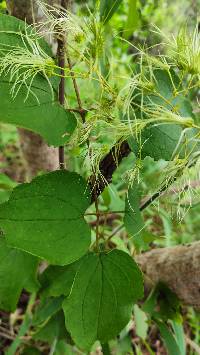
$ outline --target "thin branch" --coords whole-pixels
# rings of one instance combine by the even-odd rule
[[[140,205],[140,211],[142,211],[148,207],[152,202],[158,198],[168,189],[169,185],[170,185],[174,182],[175,182],[177,178],[176,177],[172,177],[174,178],[171,178],[167,184],[165,184],[156,192],[149,198],[144,202]]]
[[[200,347],[192,340],[188,337],[186,336],[185,338],[186,342],[190,347],[190,348],[196,352],[196,354],[200,355]]]
[[[36,298],[36,293],[32,293],[29,299],[29,300],[24,317],[24,319],[22,323],[18,332],[18,334],[15,338],[15,339],[12,343],[8,349],[8,353],[11,355],[17,354],[16,353],[16,352],[21,343],[24,341],[23,338],[30,328],[31,327],[32,319],[32,310],[34,306]]]
[[[68,49],[66,45],[66,50],[65,48],[67,59],[68,65],[70,70],[70,74],[72,79],[73,84],[77,99],[77,103],[78,103],[79,110],[82,110],[82,104],[79,90],[75,77],[74,73],[72,69],[72,65],[68,50]]]
[[[81,108],[82,109],[76,108],[78,109],[74,108],[68,108],[65,110],[72,112],[79,113],[82,117],[83,113],[85,116],[86,114],[88,111],[88,110]]]
[[[64,48],[64,39],[58,39],[58,59],[59,65],[62,69],[63,68],[65,67]],[[59,89],[59,100],[60,104],[64,106],[65,100],[65,78],[62,76],[60,80]],[[59,149],[59,163],[60,169],[64,169],[65,167],[65,159],[64,150],[64,146],[60,146]],[[61,69],[61,75],[63,75],[64,71],[65,70]]]
[[[104,216],[116,214],[121,214],[125,213],[124,209],[123,211],[108,211],[102,212],[104,211],[99,211],[98,214],[100,216]],[[97,216],[97,213],[86,213],[85,216]]]
[[[177,172],[175,176],[173,176],[169,179],[167,183],[163,183],[160,189],[156,192],[148,199],[143,203],[142,203],[140,207],[140,211],[142,211],[146,208],[155,200],[165,193],[165,192],[169,187],[170,186],[175,182],[176,182],[182,171],[182,168],[180,168]],[[195,160],[191,162],[188,161],[185,165],[184,167],[188,167],[189,169],[195,165],[196,164],[196,160]],[[187,185],[183,188],[186,189],[188,188],[188,185]],[[197,158],[200,156],[198,155],[196,158]]]
[[[117,226],[113,231],[112,233],[107,240],[107,242],[108,242],[118,233],[123,229],[125,228],[124,224],[120,224],[122,225]]]
[[[65,80],[64,76],[65,72],[64,73],[65,63],[65,43],[64,34],[61,34],[59,38],[57,39],[58,45],[57,55],[58,59],[58,64],[61,69],[60,72],[61,77],[59,87],[59,101],[62,106],[64,106],[65,102]],[[65,167],[65,159],[64,146],[60,146],[59,149],[59,165],[60,169],[64,169]],[[63,0],[61,1],[61,5],[64,9],[65,5],[65,1]]]
[[[0,337],[5,338],[11,340],[15,340],[15,337],[10,335],[6,333],[4,333],[0,331]]]
[[[70,60],[69,52],[67,46],[66,46],[65,50],[67,58],[68,65],[70,70],[70,74],[72,79],[73,84],[75,93],[76,95],[78,106],[78,111],[82,118],[82,121],[85,122],[85,117],[87,112],[84,108],[83,110],[82,103],[80,93],[76,80],[72,67],[71,58]]]
[[[112,223],[117,219],[122,217],[118,214],[111,214],[109,215],[99,216],[99,220],[98,221],[99,225],[112,225]],[[97,223],[97,220],[89,222],[90,226],[95,227]]]
[[[96,245],[98,251],[99,245],[99,230],[100,222],[99,207],[99,203],[97,195],[95,193],[95,205],[97,217],[96,222]]]

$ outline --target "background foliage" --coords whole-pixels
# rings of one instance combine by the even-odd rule
[[[14,354],[17,348],[24,354],[40,354],[50,350],[51,354],[85,354],[89,351],[100,351],[100,342],[94,343],[97,335],[103,345],[103,353],[130,354],[155,354],[161,352],[172,354],[194,354],[200,343],[199,312],[191,308],[180,309],[180,301],[168,290],[164,288],[165,298],[162,297],[164,285],[159,285],[142,304],[134,305],[134,318],[128,324],[132,301],[142,297],[142,285],[137,292],[133,282],[127,288],[121,269],[132,270],[131,280],[136,278],[141,283],[140,275],[136,265],[129,266],[133,261],[128,255],[158,247],[166,247],[199,240],[199,199],[198,166],[188,169],[162,197],[147,208],[141,217],[137,202],[152,194],[168,175],[169,160],[180,136],[181,129],[177,126],[154,127],[142,136],[143,142],[149,138],[141,157],[139,148],[126,157],[115,171],[111,186],[105,188],[99,199],[100,212],[119,211],[113,216],[102,219],[99,228],[100,239],[107,239],[114,232],[114,237],[106,247],[119,249],[110,253],[110,262],[103,251],[101,261],[92,252],[84,265],[85,253],[89,245],[88,228],[83,218],[84,212],[89,206],[89,194],[85,194],[86,186],[80,175],[85,179],[91,174],[91,161],[86,159],[87,143],[70,145],[66,150],[69,173],[58,172],[38,177],[31,183],[21,185],[11,194],[14,187],[23,180],[23,161],[21,157],[17,130],[4,122],[22,125],[42,134],[49,143],[58,146],[64,142],[55,139],[56,131],[49,120],[53,115],[60,122],[58,135],[62,136],[65,131],[72,133],[76,127],[74,116],[55,103],[54,112],[50,106],[43,109],[44,124],[39,123],[35,126],[34,115],[38,118],[38,111],[30,112],[29,106],[35,105],[33,96],[28,98],[23,107],[28,107],[31,120],[27,121],[19,111],[24,96],[23,89],[13,102],[11,113],[7,109],[10,96],[9,83],[4,81],[2,87],[1,109],[0,154],[0,202],[5,204],[0,207],[1,226],[9,243],[9,248],[1,237],[1,253],[0,278],[7,274],[7,283],[0,287],[1,307],[8,313],[2,313],[2,324],[11,322],[14,330],[14,341],[11,346],[2,338],[2,348],[10,346],[8,354]],[[155,56],[159,53],[168,55],[168,49],[163,43],[162,32],[168,36],[173,32],[176,36],[179,27],[187,21],[189,27],[195,27],[197,20],[199,1],[142,1],[123,1],[113,2],[100,2],[100,18],[104,25],[103,35],[104,57],[101,52],[101,37],[96,45],[88,39],[89,56],[97,60],[104,77],[108,78],[114,92],[106,91],[102,93],[95,81],[88,81],[77,78],[83,104],[93,108],[96,116],[109,117],[115,109],[114,97],[125,86],[125,79],[130,72],[130,66],[137,72],[138,48],[150,47],[150,54]],[[93,129],[91,136],[100,138],[95,141],[94,150],[103,146],[103,153],[107,153],[112,145],[113,137],[101,123]],[[179,105],[184,117],[191,114],[191,105],[196,114],[199,88],[190,91],[190,105],[180,96],[172,104]],[[87,5],[92,13],[99,2],[76,1],[72,10],[80,16],[90,17]],[[173,87],[167,74],[162,72],[161,85],[155,89],[165,97],[173,94]],[[68,104],[73,107],[77,104],[72,82],[68,77],[66,86]],[[36,281],[36,270],[40,257],[52,263]],[[95,209],[92,204],[85,219],[91,227],[96,224]],[[42,78],[39,87],[43,90],[44,102],[51,100],[47,82]],[[106,291],[110,286],[111,300],[116,299],[123,312],[112,310],[113,303],[108,304]],[[127,182],[139,169],[140,185],[130,187]],[[97,321],[90,309],[92,296],[95,300],[93,307],[97,309],[100,301],[102,306]],[[68,239],[63,241],[59,218],[65,218]],[[70,330],[75,346],[64,324],[64,315],[69,318]],[[85,322],[74,310],[84,305]],[[109,312],[117,317],[108,319],[110,326],[105,330],[104,319],[109,317]],[[85,64],[77,62],[76,71],[85,71]],[[65,195],[62,188],[64,184],[70,185],[69,196]],[[151,95],[147,93],[146,100],[158,100],[158,95]],[[1,12],[6,13],[6,2],[1,0]],[[79,297],[86,285],[90,285],[85,290],[85,302]],[[189,189],[181,189],[188,181],[192,182]],[[89,339],[84,335],[84,327],[88,327]],[[109,278],[114,277],[115,287],[109,284]],[[35,297],[40,288],[40,305]],[[14,259],[16,274],[10,271]],[[95,232],[92,228],[91,239],[95,243]],[[161,34],[153,28],[152,24],[161,28]],[[56,101],[56,81],[52,85]],[[110,341],[125,326],[118,338]],[[54,234],[62,240],[60,244],[54,238]],[[191,339],[190,346],[185,343],[185,333],[186,339]],[[30,243],[30,237],[34,232],[35,240]],[[49,238],[49,246],[45,245],[45,238]],[[17,267],[23,269],[23,273],[17,273]],[[69,291],[74,282],[73,292],[69,295]],[[26,290],[17,302],[22,289]],[[125,217],[119,212],[126,209]],[[1,22],[0,26],[5,30],[5,23]],[[83,337],[77,324],[81,324]],[[18,239],[13,238],[13,228]],[[72,59],[76,60],[75,54],[71,53]],[[136,143],[129,141],[131,148]],[[66,244],[70,254],[66,255]],[[126,229],[120,228],[124,222]],[[84,267],[92,273],[84,272]],[[27,334],[32,336],[30,343]],[[159,78],[159,69],[155,75]],[[41,199],[41,190],[45,197]],[[81,352],[78,347],[87,350]],[[98,132],[106,132],[100,136]],[[66,202],[69,207],[64,209]],[[118,259],[121,252],[123,257]],[[28,307],[25,313],[28,298]]]

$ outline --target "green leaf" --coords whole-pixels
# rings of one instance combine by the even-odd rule
[[[163,159],[169,162],[172,158],[172,155],[176,147],[178,142],[181,135],[182,130],[180,126],[170,124],[166,124],[166,125],[158,127],[150,127],[145,130],[142,134],[142,141],[145,142],[142,149],[142,156],[143,160],[147,155],[151,157],[155,160]]]
[[[143,305],[143,310],[148,313],[155,318],[155,317],[161,320],[166,321],[170,319],[172,320],[179,321],[179,322],[182,320],[180,312],[180,302],[176,295],[163,283],[161,282],[160,281],[152,291]]]
[[[160,282],[157,286],[159,293],[158,299],[159,317],[163,320],[167,320],[169,319],[177,321],[181,321],[182,319],[180,312],[180,308],[181,304],[176,294],[171,291],[166,285]]]
[[[0,173],[0,191],[1,189],[10,190],[17,186],[17,182],[16,182],[12,180],[6,175],[2,173]]]
[[[69,335],[65,327],[65,321],[63,311],[61,310],[51,317],[42,327],[38,328],[33,336],[34,339],[37,340],[44,341],[49,343],[52,344],[55,339],[64,339],[68,338],[70,341],[70,339]]]
[[[183,324],[175,322],[177,321],[172,321],[172,326],[177,343],[180,349],[180,351],[181,355],[186,355],[186,346],[185,335],[183,325]]]
[[[57,344],[56,346],[54,355],[74,355],[74,350],[72,346],[68,344],[63,340],[60,340]]]
[[[35,276],[36,271],[38,263],[38,259],[28,254],[18,250],[8,247],[4,238],[0,238],[0,309],[8,311],[14,311],[16,307],[21,292],[25,285],[26,281],[30,278]]]
[[[83,257],[76,274],[70,294],[63,304],[66,322],[66,326],[76,344],[82,349],[89,350],[95,341],[98,340],[104,345],[107,341],[116,337],[129,321],[134,302],[143,296],[143,281],[141,272],[134,260],[126,253],[118,250],[114,250],[110,252],[97,254],[91,253]]]
[[[56,171],[45,175],[37,177],[30,183],[21,185],[14,189],[8,202],[0,205],[0,220],[2,229],[10,246],[20,249],[47,260],[53,264],[62,265],[69,264],[83,256],[88,250],[90,243],[90,229],[84,218],[85,210],[90,206],[90,195],[85,182],[78,174],[65,171]]]
[[[31,88],[34,95],[30,93],[26,102],[27,88],[24,84],[15,98],[15,99],[12,98],[10,92],[13,84],[8,76],[0,76],[0,90],[1,94],[0,109],[0,122],[7,123],[28,129],[41,135],[46,140],[49,145],[57,146],[62,145],[68,141],[76,126],[76,119],[74,115],[63,108],[58,101],[57,92],[55,92],[53,98],[48,82],[42,75],[39,74],[35,76]],[[25,23],[13,17],[5,15],[0,15],[0,55],[2,55],[1,48],[7,45],[11,46],[24,47],[24,43],[22,40],[22,36],[25,32]],[[50,56],[52,55],[51,51],[45,41],[41,40],[41,46]],[[31,31],[31,27],[27,31]],[[39,102],[35,99],[38,98]]]
[[[139,14],[137,8],[137,0],[129,0],[129,5],[127,22],[124,29],[124,36],[126,39],[130,39],[129,38],[133,33],[139,26]]]
[[[6,202],[9,198],[13,188],[17,186],[17,183],[9,178],[7,175],[0,173],[0,203]]]
[[[71,290],[72,285],[78,268],[79,268],[79,261],[77,261],[73,263],[66,266],[56,266],[50,265],[44,272],[41,276],[41,280],[40,280],[43,288],[42,292],[42,296],[48,296],[57,297],[63,295],[68,296]]]
[[[24,42],[27,43],[25,35],[30,34],[33,39],[33,34],[36,33],[34,26],[27,25],[25,22],[13,16],[11,16],[0,13],[0,54],[5,48],[5,46],[14,47],[19,46],[24,48]],[[46,41],[41,37],[39,41],[39,43],[42,48],[49,56],[53,56],[52,51],[50,47]]]
[[[153,88],[153,92],[144,96],[144,102],[151,107],[158,105],[174,112],[178,113],[183,117],[190,117],[194,118],[194,115],[192,111],[192,107],[190,103],[184,95],[176,93],[175,88],[180,91],[182,87],[179,77],[172,71],[170,74],[166,71],[158,69],[153,71],[154,77]],[[149,126],[143,130],[141,136],[141,156],[143,160],[147,156],[151,157],[155,160],[163,159],[167,161],[170,161],[179,141],[183,131],[182,127],[174,124],[161,124],[163,125]],[[190,149],[199,149],[196,146],[196,142],[190,139],[195,136],[196,133],[194,129],[189,129],[182,138],[182,140],[177,152],[179,153],[180,157],[184,157]],[[138,154],[138,147],[136,142],[135,141],[131,143],[131,147],[137,147],[133,150]],[[184,145],[185,141],[191,141],[188,143]]]
[[[111,355],[111,351],[108,343],[104,344],[102,344],[101,347],[102,347],[102,351],[103,355]]]
[[[52,95],[45,79],[42,76],[37,78],[37,82],[38,88],[36,85],[36,77],[33,84],[32,90],[40,100],[40,104],[36,101],[35,97],[30,94],[25,103],[24,100],[27,90],[24,85],[15,99],[11,99],[10,91],[12,84],[10,83],[8,78],[0,78],[0,90],[1,94],[0,109],[0,122],[12,124],[35,132],[41,135],[49,145],[57,146],[62,145],[68,141],[76,126],[76,121],[75,117],[72,113],[68,112],[57,102],[52,100]]]
[[[134,184],[128,191],[126,198],[125,206],[124,223],[126,229],[129,234],[133,237],[137,234],[140,234],[141,231],[144,227],[144,223],[140,210],[139,206],[140,204],[140,194],[139,189],[137,184]]]
[[[62,307],[63,297],[59,297],[55,298],[51,298],[42,300],[36,310],[34,316],[32,323],[35,326],[47,321],[49,319],[56,313],[60,310],[62,309]]]
[[[42,355],[42,354],[37,348],[31,347],[25,347],[23,350],[22,355]]]
[[[145,301],[142,307],[142,309],[145,313],[149,313],[150,315],[151,316],[155,314],[155,310],[157,303],[157,298],[159,293],[157,285],[156,287],[152,289],[152,290]]]
[[[104,24],[108,22],[111,18],[113,15],[117,10],[122,1],[123,0],[101,0],[100,5],[100,17],[102,22],[103,20]]]
[[[148,327],[147,321],[148,321],[146,314],[137,306],[139,305],[134,305],[134,319],[135,323],[136,333],[140,338],[145,339],[146,339],[147,335]]]
[[[175,338],[173,334],[169,329],[166,324],[160,321],[156,320],[155,321],[159,329],[161,336],[163,339],[165,343],[169,355],[181,355],[180,350],[177,343]]]

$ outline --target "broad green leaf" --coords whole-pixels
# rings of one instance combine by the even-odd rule
[[[114,250],[110,252],[97,254],[91,253],[83,257],[76,274],[70,294],[66,299],[63,304],[66,322],[66,326],[76,344],[82,349],[89,350],[95,341],[98,340],[104,345],[107,341],[116,337],[129,321],[134,303],[143,296],[143,281],[141,272],[134,260],[126,253],[118,250]]]
[[[157,320],[155,320],[155,322],[157,325],[159,329],[161,336],[163,339],[167,349],[169,355],[181,355],[180,350],[177,343],[175,338],[173,334],[169,329],[165,323]]]
[[[137,0],[129,0],[129,5],[127,22],[124,29],[124,37],[127,39],[132,35],[134,31],[138,28],[139,24],[139,14],[137,8]]]
[[[34,26],[27,25],[24,21],[23,21],[13,16],[11,16],[0,13],[0,52],[4,49],[5,49],[6,46],[11,48],[12,47],[19,46],[24,48],[24,42],[27,44],[26,38],[26,34],[31,35],[32,39],[34,36],[35,31]],[[40,38],[39,41],[40,45],[45,52],[50,56],[53,56],[51,49],[47,42],[42,38]]]
[[[38,280],[38,277],[37,273],[35,273],[25,281],[24,285],[24,289],[29,292],[31,293],[35,293],[39,290],[41,285],[40,284]]]
[[[79,266],[79,261],[77,261],[73,263],[65,266],[56,266],[50,265],[44,272],[41,276],[41,280],[40,280],[43,288],[42,292],[42,296],[48,296],[57,297],[63,295],[68,296],[70,292],[76,273]]]
[[[32,254],[47,260],[53,264],[62,265],[69,264],[83,256],[88,250],[90,243],[90,229],[84,218],[85,210],[90,206],[90,195],[86,183],[78,174],[65,171],[56,171],[45,175],[37,177],[30,183],[21,185],[14,189],[8,202],[0,205],[0,223],[9,245],[28,252]]]
[[[8,247],[5,239],[1,237],[0,240],[0,309],[8,311],[14,311],[16,307],[21,292],[24,287],[26,282],[29,278],[33,277],[36,272],[37,267],[38,263],[38,259],[31,255],[15,249]]]
[[[62,309],[62,307],[63,297],[58,297],[56,298],[51,298],[42,300],[36,310],[34,314],[34,317],[32,323],[35,326],[40,325],[40,324],[45,322],[49,319],[56,313],[60,310]]]
[[[144,222],[139,208],[140,200],[140,193],[137,184],[134,184],[128,191],[126,198],[125,206],[124,223],[126,229],[129,234],[133,237],[141,232],[144,227]]]
[[[41,135],[46,140],[49,145],[59,146],[67,142],[69,138],[76,126],[76,120],[74,115],[66,110],[59,104],[56,92],[52,95],[49,84],[42,74],[38,74],[34,78],[28,98],[25,101],[28,89],[25,84],[24,84],[15,98],[12,97],[10,92],[13,84],[8,76],[0,76],[0,91],[1,95],[0,108],[0,122],[7,123],[28,129]],[[10,46],[25,47],[22,38],[26,41],[24,36],[25,30],[25,23],[13,17],[5,15],[0,15],[0,53],[2,56],[1,49]],[[41,39],[41,47],[51,56],[51,51],[45,41]],[[31,28],[26,29],[29,34]]]
[[[40,103],[36,101],[35,97],[30,94],[27,100],[24,103],[24,99],[26,96],[27,90],[25,86],[23,86],[16,98],[12,99],[10,92],[12,84],[10,83],[8,78],[0,78],[0,91],[1,95],[0,108],[0,122],[11,124],[31,130],[41,135],[49,145],[57,146],[62,145],[68,141],[76,126],[76,121],[75,117],[72,113],[68,112],[57,102],[52,100],[51,92],[46,81],[42,76],[38,76],[37,81],[35,78],[32,88],[33,91],[39,99]]]
[[[169,162],[172,158],[172,156],[181,135],[182,129],[178,126],[170,124],[165,125],[156,127],[150,127],[145,130],[142,134],[142,138],[144,143],[142,150],[142,157],[150,156],[155,160],[163,159]]]
[[[185,96],[185,95],[176,93],[175,88],[180,91],[182,87],[178,76],[172,71],[170,74],[163,70],[158,69],[153,71],[154,77],[154,85],[152,93],[144,96],[144,102],[151,107],[158,105],[179,114],[183,117],[190,117],[194,118],[191,105]],[[181,135],[183,131],[182,127],[174,124],[161,124],[163,125],[149,126],[143,130],[141,136],[141,156],[143,160],[147,156],[149,156],[156,160],[163,159],[167,161],[170,161],[177,146],[180,141]],[[189,129],[184,135],[177,151],[180,157],[184,157],[189,150],[193,149],[197,150],[196,142],[190,139],[195,136],[196,133],[194,129]],[[131,147],[136,147],[137,143],[132,141]],[[138,152],[137,148],[133,151]]]
[[[122,1],[123,0],[101,0],[100,5],[100,13],[101,21],[105,22],[104,23],[104,24],[108,22],[111,18],[113,15],[117,10]]]
[[[66,338],[70,340],[69,334],[68,333],[65,327],[65,321],[63,313],[63,311],[61,310],[51,317],[43,326],[38,328],[33,336],[34,339],[37,340],[44,341],[49,343],[52,344],[55,339],[66,339]]]

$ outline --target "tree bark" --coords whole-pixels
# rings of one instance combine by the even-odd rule
[[[25,162],[26,178],[30,180],[41,171],[50,171],[58,169],[59,166],[58,149],[48,146],[39,135],[24,129],[20,128],[18,129],[22,154]],[[26,22],[30,24],[38,20],[42,21],[41,15],[37,6],[35,0],[7,0],[7,5],[9,13],[18,18],[24,20],[26,19]],[[47,3],[59,2],[59,0],[56,1],[52,0]]]
[[[192,306],[196,308],[200,308],[200,241],[190,244],[165,248],[158,248],[137,256],[136,260],[144,273],[145,279],[145,285],[148,291],[150,289],[159,282],[165,283],[178,297],[184,304]]]

